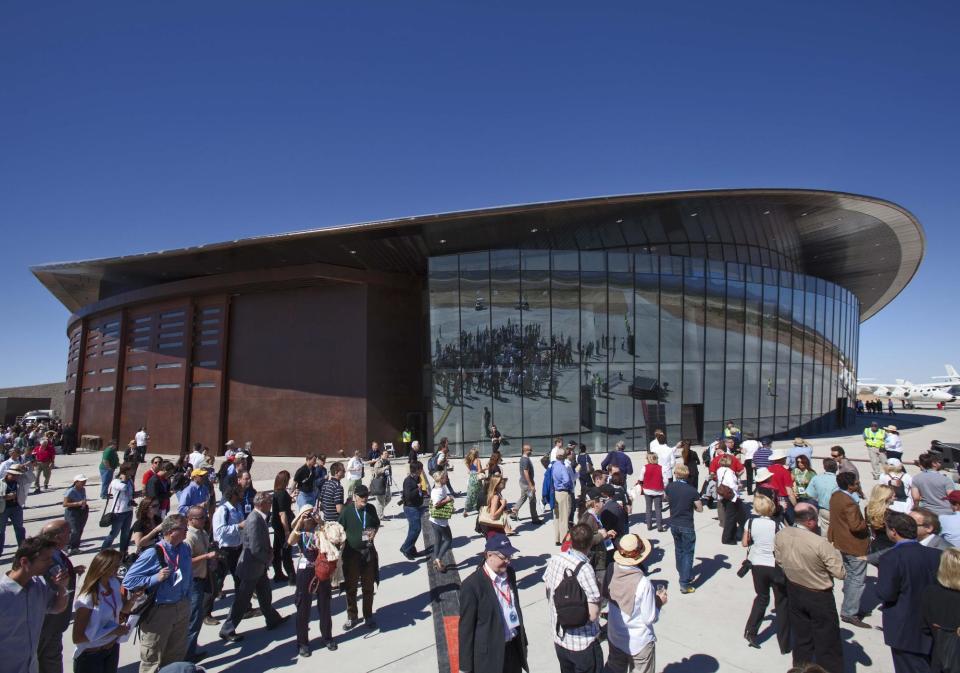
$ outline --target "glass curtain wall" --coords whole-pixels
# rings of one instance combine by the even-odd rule
[[[584,443],[591,452],[604,452],[622,440],[630,450],[644,448],[656,428],[665,429],[670,443],[683,438],[706,443],[718,435],[727,419],[759,437],[803,435],[833,429],[840,420],[839,408],[853,405],[859,320],[859,301],[845,289],[814,277],[747,264],[649,253],[639,249],[603,250],[493,250],[430,258],[429,289],[434,442],[445,436],[458,456],[474,445],[488,455],[493,425],[505,437],[502,452],[516,456],[525,442],[533,444],[536,454],[548,450],[553,436]]]

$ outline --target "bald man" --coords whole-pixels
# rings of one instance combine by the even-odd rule
[[[85,572],[85,566],[74,566],[65,552],[69,545],[71,533],[71,528],[65,519],[56,519],[46,524],[41,531],[43,535],[55,540],[57,548],[53,556],[53,562],[49,576],[54,575],[53,568],[59,566],[69,573],[68,587],[71,599],[62,613],[46,614],[37,644],[37,653],[40,673],[63,673],[63,654],[62,650],[63,636],[69,625],[72,618],[72,600],[77,582],[77,577]]]

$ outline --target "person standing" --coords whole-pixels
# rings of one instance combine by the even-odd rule
[[[822,533],[826,535],[830,521],[830,498],[839,488],[837,484],[837,462],[831,458],[825,458],[822,463],[823,471],[812,478],[806,489],[807,499],[818,507],[819,523]]]
[[[215,511],[212,522],[214,540],[223,559],[223,564],[215,575],[213,591],[207,595],[204,622],[209,625],[216,625],[220,622],[212,617],[213,604],[216,597],[222,590],[227,572],[233,577],[235,592],[239,587],[240,582],[237,576],[237,566],[242,549],[242,532],[245,525],[245,517],[239,507],[241,496],[240,488],[235,486],[226,491],[224,501]]]
[[[911,491],[914,502],[919,506],[930,510],[942,517],[952,514],[953,510],[948,499],[948,494],[954,487],[953,481],[946,475],[939,472],[942,463],[934,454],[926,453],[920,455],[917,462],[921,469],[920,473],[912,477]]]
[[[298,512],[305,504],[316,505],[316,486],[315,482],[317,474],[315,469],[317,461],[317,456],[313,453],[309,453],[305,459],[305,463],[296,470],[293,476],[293,481],[296,492],[296,501]]]
[[[117,441],[113,438],[102,453],[99,468],[101,483],[100,498],[106,501],[108,494],[108,490],[113,479],[115,470],[119,467],[120,463],[116,446]]]
[[[665,532],[666,528],[662,521],[662,504],[665,488],[662,470],[658,463],[658,454],[647,452],[646,457],[647,463],[644,470],[642,482],[642,487],[646,508],[646,523],[648,531],[656,528],[661,532]]]
[[[424,494],[421,486],[422,462],[416,461],[409,464],[409,474],[405,479],[402,485],[402,500],[404,515],[408,525],[408,529],[406,537],[400,548],[400,552],[409,560],[416,560],[416,542],[420,535],[422,527],[423,502]]]
[[[178,510],[181,515],[185,516],[189,508],[193,506],[202,506],[209,507],[210,495],[210,487],[206,469],[193,469],[190,473],[190,483],[181,492],[177,494],[178,504]]]
[[[320,554],[321,538],[324,528],[318,528],[322,523],[318,516],[319,512],[312,506],[307,504],[299,509],[297,516],[294,520],[288,543],[298,547],[300,554],[297,564],[296,577],[296,590],[294,600],[297,609],[296,624],[298,654],[301,658],[311,656],[309,633],[310,612],[315,595],[322,643],[330,652],[339,649],[332,635],[331,601],[332,595],[331,579],[318,580],[315,573],[315,564]],[[339,526],[334,522],[327,522],[324,526]]]
[[[337,521],[344,505],[344,490],[340,482],[346,473],[343,464],[338,461],[332,464],[329,472],[330,478],[323,481],[320,490],[320,504],[323,514],[324,521]]]
[[[16,540],[18,545],[22,544],[26,536],[23,521],[23,511],[29,486],[34,478],[33,474],[26,471],[23,466],[14,464],[8,468],[0,484],[0,495],[3,499],[4,508],[0,512],[0,555],[4,550],[7,522],[12,523]]]
[[[654,623],[658,620],[660,610],[668,601],[667,589],[663,587],[655,589],[641,566],[652,550],[651,542],[632,534],[624,537],[614,555],[615,562],[608,589],[610,603],[607,637],[610,649],[604,673],[626,673],[631,670],[637,673],[654,673],[656,668]]]
[[[882,428],[886,433],[884,444],[884,450],[888,461],[892,458],[902,460],[903,449],[902,442],[898,429],[895,425],[889,425]]]
[[[174,464],[168,461],[165,461],[156,466],[155,471],[145,483],[144,490],[144,496],[153,498],[158,505],[159,513],[161,517],[165,517],[169,513],[170,507],[170,501],[171,487],[169,476],[174,471]]]
[[[631,459],[625,452],[626,446],[625,442],[621,440],[616,445],[615,449],[609,452],[601,463],[601,470],[609,472],[610,466],[615,467],[621,473],[628,476],[633,474],[633,467]]]
[[[931,637],[922,632],[922,621],[916,617],[922,610],[921,598],[926,588],[935,584],[942,551],[923,546],[917,542],[917,524],[909,515],[890,511],[886,517],[887,536],[894,542],[894,547],[878,558],[878,578],[876,586],[877,595],[883,601],[882,614],[884,641],[891,649],[895,673],[925,673],[929,671],[930,654],[933,644]]]
[[[498,533],[486,539],[483,563],[461,583],[459,594],[460,613],[458,627],[459,668],[462,673],[518,673],[529,670],[527,662],[527,640],[514,570],[510,566],[510,558],[517,553],[506,535]]]
[[[942,551],[954,547],[940,535],[941,529],[939,517],[929,510],[922,508],[917,508],[908,513],[913,518],[917,525],[917,541],[923,546],[934,549],[938,549]]]
[[[477,447],[473,447],[467,453],[464,459],[464,463],[468,472],[468,482],[465,503],[464,502],[463,516],[466,518],[471,511],[478,511],[480,507],[483,495],[483,491],[480,476],[483,470]]]
[[[365,624],[370,631],[378,628],[373,613],[374,585],[379,583],[379,561],[374,542],[380,523],[375,507],[367,502],[369,491],[365,485],[361,484],[355,488],[352,501],[346,505],[340,515],[339,522],[344,529],[346,540],[342,555],[344,586],[347,598],[347,621],[344,626],[344,630],[349,630],[359,624],[357,600],[357,587],[362,585],[362,611]]]
[[[542,523],[538,515],[536,505],[536,492],[533,462],[531,458],[532,448],[530,444],[523,444],[522,453],[519,463],[519,477],[520,497],[513,507],[511,518],[519,521],[519,513],[524,504],[529,500],[531,522],[536,526]]]
[[[593,532],[587,525],[577,524],[570,529],[571,546],[569,550],[551,557],[544,572],[544,580],[552,633],[554,634],[554,645],[561,673],[600,673],[603,667],[603,655],[599,640],[599,619],[601,596],[596,576],[587,556],[593,543]],[[557,608],[558,589],[565,578],[571,576],[575,578],[586,600],[586,621],[577,625],[565,625],[561,623]]]
[[[188,510],[187,520],[188,526],[186,542],[190,548],[192,560],[192,583],[190,587],[190,616],[188,629],[186,659],[194,662],[199,661],[206,657],[207,652],[197,651],[197,643],[205,612],[204,608],[205,598],[212,590],[209,568],[211,562],[216,556],[216,551],[210,551],[209,537],[206,531],[207,517],[206,507],[194,506]]]
[[[382,520],[386,520],[385,510],[392,497],[392,468],[389,456],[381,451],[373,462],[372,467],[372,476],[369,488],[371,495],[375,498],[378,515]],[[446,460],[440,463],[440,470],[446,473]],[[446,456],[443,452],[439,455]]]
[[[79,552],[83,533],[89,513],[85,488],[87,479],[82,473],[74,476],[71,487],[67,491],[63,499],[64,517],[71,530],[69,541],[69,553]]]
[[[45,616],[49,613],[61,613],[67,609],[69,573],[62,567],[49,579],[57,543],[48,536],[27,537],[15,552],[10,570],[0,576],[0,646],[3,652],[3,673],[39,673],[38,642]]]
[[[355,488],[362,483],[364,471],[364,466],[358,449],[350,459],[347,464],[346,469],[347,484],[346,491],[346,498],[350,498]]]
[[[872,628],[861,619],[860,602],[864,589],[867,567],[867,562],[861,558],[868,554],[870,542],[870,536],[867,523],[860,509],[857,493],[860,489],[860,484],[852,473],[845,472],[838,475],[837,480],[839,490],[831,496],[830,504],[831,518],[827,538],[841,553],[845,572],[841,620],[845,622],[861,628]]]
[[[817,509],[807,503],[800,503],[795,510],[795,525],[781,529],[774,538],[774,558],[783,570],[787,581],[789,625],[794,639],[793,664],[797,666],[815,662],[831,673],[843,673],[844,667],[839,622],[833,591],[833,580],[846,577],[841,553],[816,532],[818,518]]]
[[[670,513],[670,528],[675,544],[675,561],[679,577],[680,593],[689,594],[695,591],[693,584],[693,563],[695,555],[696,533],[694,522],[694,511],[703,512],[703,506],[697,489],[688,482],[689,473],[686,465],[677,465],[674,469],[675,480],[668,484],[665,491]]]
[[[40,482],[42,476],[44,483],[43,488],[48,490],[51,473],[54,464],[56,453],[53,445],[49,438],[45,437],[40,442],[39,446],[34,451],[36,477],[35,482],[34,495],[41,492]]]
[[[190,615],[190,592],[192,584],[192,559],[189,546],[184,542],[187,532],[186,518],[178,514],[170,514],[162,521],[162,541],[141,554],[125,574],[122,584],[128,591],[153,590],[155,597],[155,603],[146,616],[142,617],[138,625],[140,630],[140,673],[155,673],[169,663],[183,660],[187,650]]]
[[[67,607],[60,613],[48,613],[44,618],[37,647],[37,654],[39,665],[39,673],[63,673],[63,636],[68,627],[73,616],[71,606],[68,600]],[[56,546],[52,559],[54,568],[58,567],[68,574],[66,589],[68,594],[73,594],[77,585],[77,578],[87,570],[83,565],[74,566],[70,560],[67,553],[72,531],[66,520],[60,519],[49,522],[43,527],[41,533],[55,542]]]
[[[859,471],[856,467],[846,456],[843,447],[837,446],[833,446],[830,450],[832,459],[837,463],[838,467],[837,474],[845,472],[849,472],[855,475],[857,481],[860,481]]]
[[[719,510],[718,514],[723,528],[722,539],[722,544],[736,545],[741,535],[742,527],[746,519],[746,512],[739,489],[740,485],[738,476],[732,466],[735,458],[729,454],[721,454],[716,473],[717,475],[719,502]]]
[[[761,448],[761,444],[756,440],[754,435],[749,432],[745,434],[746,439],[740,444],[741,452],[741,456],[745,471],[746,484],[747,494],[753,495],[754,457],[757,450]]]
[[[877,480],[882,472],[883,458],[881,454],[885,447],[885,440],[886,434],[885,430],[881,429],[877,421],[872,421],[869,427],[864,430],[863,435],[867,452],[870,462],[873,479]]]
[[[273,554],[267,524],[273,500],[272,492],[265,491],[256,494],[254,501],[254,510],[245,518],[242,536],[242,548],[237,567],[237,576],[240,580],[228,618],[220,628],[219,637],[228,642],[240,642],[244,637],[236,633],[236,629],[248,612],[252,598],[255,592],[261,612],[265,619],[267,630],[273,630],[285,622],[289,617],[281,617],[272,604],[272,591],[267,572],[273,558]]]
[[[753,508],[756,515],[748,523],[742,539],[742,545],[749,550],[747,560],[751,566],[751,575],[756,595],[745,627],[744,636],[750,647],[760,649],[757,639],[759,627],[765,615],[769,602],[769,593],[773,590],[776,615],[777,639],[782,655],[790,652],[790,634],[788,616],[788,602],[786,582],[781,568],[777,567],[774,557],[775,536],[780,531],[780,523],[772,518],[776,511],[776,504],[769,498],[759,494],[754,497]]]
[[[141,463],[145,462],[145,457],[148,450],[148,444],[149,436],[146,431],[145,427],[140,427],[135,436],[135,444],[136,448],[137,462]]]
[[[290,479],[289,471],[282,470],[277,473],[274,483],[271,520],[273,532],[273,567],[275,583],[287,583],[291,586],[295,586],[295,574],[291,546],[286,542],[290,534],[292,521],[294,517],[292,509],[293,501],[287,489]]]
[[[957,634],[960,627],[960,549],[952,548],[942,552],[936,579],[936,583],[931,584],[924,589],[921,598],[922,632],[933,639],[930,666],[930,673],[956,673],[957,669],[956,644]]]
[[[74,605],[75,618],[72,633],[72,641],[76,646],[73,658],[73,673],[116,673],[119,662],[119,638],[129,633],[130,628],[126,625],[127,615],[144,590],[130,592],[126,600],[122,596],[120,583],[117,574],[122,558],[118,551],[110,549],[98,552],[76,594]],[[62,656],[60,664],[62,670]]]
[[[111,516],[110,531],[101,544],[101,550],[110,548],[119,534],[119,549],[122,554],[126,554],[130,541],[133,512],[132,500],[134,491],[132,479],[137,465],[133,463],[125,463],[120,466],[117,477],[110,484],[108,500],[105,507]]]
[[[954,490],[949,493],[947,498],[952,510],[952,514],[942,515],[938,515],[943,539],[955,547],[960,547],[960,490]]]
[[[550,474],[552,482],[555,504],[553,515],[554,519],[555,545],[560,546],[568,531],[570,518],[572,511],[574,485],[576,480],[573,470],[565,462],[567,455],[566,449],[561,448],[557,453],[557,460],[550,465]]]

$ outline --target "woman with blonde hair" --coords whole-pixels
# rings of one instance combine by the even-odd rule
[[[956,642],[960,634],[960,548],[952,548],[942,551],[937,577],[937,583],[929,585],[924,589],[921,600],[922,632],[933,639],[930,667],[931,673],[951,673],[960,670],[960,664],[956,656]]]
[[[742,536],[742,546],[749,549],[747,557],[751,570],[755,596],[745,629],[744,636],[750,647],[760,649],[757,641],[758,631],[769,604],[769,595],[772,588],[776,615],[777,638],[782,654],[790,651],[790,631],[787,616],[788,611],[786,579],[781,569],[776,565],[774,557],[774,543],[775,537],[780,528],[780,524],[774,517],[777,511],[777,504],[771,499],[758,493],[753,500],[753,509],[755,516],[750,519]]]
[[[877,484],[870,493],[869,499],[865,509],[865,518],[870,529],[871,539],[868,558],[872,561],[878,553],[886,550],[892,547],[894,543],[887,537],[885,520],[886,514],[894,500],[895,496],[893,488],[882,484]]]
[[[133,603],[144,591],[129,592],[126,601],[122,598],[120,581],[116,576],[122,559],[122,553],[111,548],[99,551],[85,572],[74,603],[74,620],[72,639],[76,647],[73,666],[75,673],[116,673],[119,661],[119,638],[129,632],[129,628],[125,623]]]
[[[473,447],[467,453],[464,459],[464,463],[468,472],[468,483],[463,515],[466,518],[471,511],[479,510],[482,490],[481,483],[481,473],[484,471],[479,458],[479,452],[477,447]]]
[[[499,522],[503,525],[491,525],[486,523],[482,525],[482,532],[488,537],[498,532],[502,531],[508,534],[512,532],[507,515],[507,502],[502,493],[508,480],[499,474],[493,474],[488,481],[486,494],[486,520]]]

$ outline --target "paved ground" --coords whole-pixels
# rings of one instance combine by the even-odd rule
[[[240,645],[224,646],[216,637],[216,627],[205,626],[200,637],[201,648],[211,653],[205,664],[210,671],[250,672],[277,669],[306,671],[333,664],[340,673],[371,672],[435,673],[438,669],[430,586],[425,560],[416,563],[405,560],[397,551],[407,529],[402,517],[387,521],[377,540],[382,566],[382,580],[375,601],[380,629],[372,634],[359,629],[343,634],[344,597],[334,597],[334,632],[341,646],[336,653],[316,649],[312,659],[297,659],[292,620],[278,631],[266,633],[261,618],[244,622],[238,630],[248,636]],[[697,557],[701,582],[695,595],[679,595],[670,534],[654,534],[653,578],[669,585],[670,599],[657,626],[657,670],[666,673],[708,673],[719,671],[779,672],[788,670],[791,661],[779,654],[769,617],[761,632],[762,650],[749,649],[741,637],[753,594],[750,578],[738,579],[734,573],[744,555],[743,548],[720,545],[720,530],[712,511],[697,517]],[[522,554],[515,560],[530,647],[530,672],[557,671],[541,579],[543,567],[554,550],[552,524],[536,528],[522,524],[513,542]],[[90,493],[98,492],[96,456],[83,454],[58,458],[51,491],[29,498],[26,515],[28,534],[36,533],[44,523],[61,515],[61,495],[72,475],[82,470],[91,478]],[[912,460],[929,446],[931,439],[960,440],[960,409],[940,412],[926,410],[900,413],[893,421],[902,427],[906,458]],[[847,671],[870,669],[881,673],[893,670],[881,630],[843,629]],[[472,530],[473,518],[454,517],[454,551],[462,577],[473,570],[483,545]],[[866,459],[862,443],[856,435],[837,434],[811,440],[817,457],[824,456],[833,444],[843,444],[852,458]],[[269,488],[277,469],[296,469],[299,459],[261,458],[255,464],[256,487]],[[97,526],[98,512],[93,512],[86,533],[85,553],[74,558],[77,563],[89,563],[102,532]],[[274,591],[274,601],[282,614],[293,614],[293,589],[285,586]],[[134,673],[139,653],[137,645],[125,644],[121,651],[121,672]],[[516,496],[516,460],[508,460],[505,472],[511,478],[507,493],[512,498]],[[465,472],[460,464],[452,475],[455,488],[464,489]],[[871,487],[868,464],[860,463],[865,490]],[[451,576],[443,576],[444,584],[433,595],[454,589]],[[645,532],[641,517],[633,515],[633,531]],[[68,633],[65,639],[66,671],[72,651]],[[228,603],[221,602],[214,614],[223,617]],[[390,514],[400,513],[395,500],[387,507]],[[867,620],[879,627],[879,612]],[[3,557],[3,566],[9,565],[10,553]]]

